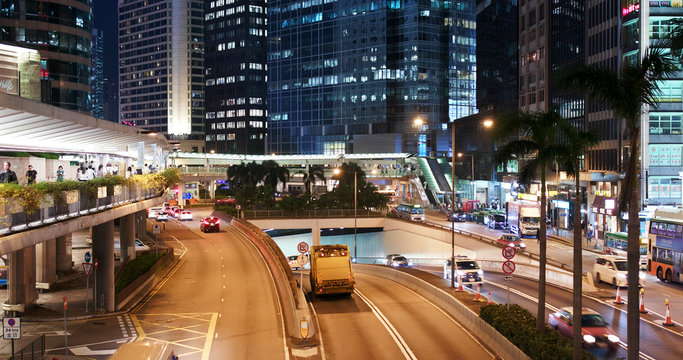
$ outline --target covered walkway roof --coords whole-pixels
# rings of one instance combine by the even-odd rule
[[[63,109],[17,96],[0,93],[0,151],[24,151],[70,153],[109,154],[133,158],[137,158],[139,142],[144,142],[146,154],[152,151],[151,145],[155,144],[163,150],[172,151],[171,147],[163,135],[155,134],[145,134],[139,129],[86,115],[82,113]]]
[[[400,162],[414,155],[407,153],[363,153],[341,154],[313,154],[291,155],[251,155],[229,154],[207,153],[175,152],[170,155],[170,158],[175,159],[177,164],[186,165],[203,165],[207,162],[213,165],[220,164],[238,164],[242,162],[248,163],[254,161],[258,163],[268,160],[273,160],[282,165],[319,164],[329,164],[338,163],[346,161],[367,162]]]

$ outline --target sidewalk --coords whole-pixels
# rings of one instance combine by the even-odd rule
[[[569,246],[573,246],[574,240],[574,234],[573,230],[558,229],[552,228],[548,228],[546,232],[548,240],[555,240],[564,243]],[[599,244],[603,241],[593,238],[589,244],[582,230],[582,246],[583,250],[590,251],[596,253],[601,254],[603,250],[603,246]]]

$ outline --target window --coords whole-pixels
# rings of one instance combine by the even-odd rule
[[[681,180],[679,177],[667,176],[648,176],[648,199],[668,199],[676,201],[680,201],[682,195],[681,186]],[[666,230],[660,228],[660,235]]]
[[[683,93],[683,80],[665,80],[659,82],[658,86],[659,85],[661,92],[656,100],[657,102],[674,103],[679,103],[682,101]]]
[[[650,112],[649,117],[649,133],[652,135],[679,135],[683,134],[682,127],[682,113],[664,113]]]
[[[683,145],[679,144],[650,144],[648,147],[649,155],[648,160],[649,166],[671,166],[679,168],[681,167],[681,160],[683,152]]]

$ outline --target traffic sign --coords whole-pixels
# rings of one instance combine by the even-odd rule
[[[98,259],[95,259],[94,262],[94,266],[96,270],[98,267],[98,263],[99,265]]]
[[[154,224],[153,227],[153,234],[156,235],[160,234],[161,230],[160,226],[158,225],[160,224]]]
[[[182,196],[182,200],[183,199],[187,200],[192,199],[192,193],[190,192],[183,192]]]
[[[504,275],[504,280],[509,281],[513,280],[513,275]]]
[[[4,317],[3,320],[3,339],[21,339],[21,322],[20,318],[16,317]]]
[[[502,269],[505,274],[512,274],[515,270],[515,263],[512,261],[508,260],[504,262],[502,266]]]
[[[299,266],[303,266],[307,264],[308,262],[308,257],[304,254],[300,254],[297,258],[297,263]]]
[[[298,251],[303,254],[309,251],[309,245],[305,242],[300,242],[297,246]]]
[[[85,276],[89,276],[90,270],[91,272],[92,264],[88,262],[86,262],[82,263],[82,264]]]
[[[84,259],[86,263],[90,263],[91,259],[91,255],[90,252],[86,252],[84,255]]]
[[[515,256],[516,250],[515,252],[515,248],[511,247],[506,247],[502,249],[502,254],[505,259],[511,259]]]

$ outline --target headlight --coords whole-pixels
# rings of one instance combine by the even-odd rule
[[[626,274],[620,273],[619,274],[618,272],[617,277],[624,279],[628,278],[627,277]]]
[[[484,274],[483,269],[482,271],[481,269],[477,271],[478,276],[479,275],[483,275]]]
[[[607,336],[608,340],[611,342],[615,343],[619,342],[619,337],[615,335],[610,334],[610,335]]]
[[[408,266],[413,266],[413,263],[412,262],[408,262]]]
[[[596,340],[594,336],[586,334],[586,335],[583,336],[583,339],[585,342],[590,344],[595,343]]]
[[[398,263],[394,261],[393,263],[392,261],[392,266],[395,266],[393,267],[398,266]]]
[[[645,280],[646,278],[646,277],[645,273],[641,272],[639,274],[639,279],[641,280]]]
[[[508,247],[509,245],[509,247],[513,247],[516,245],[513,243],[509,243]]]
[[[525,249],[526,247],[527,246],[523,243],[520,243],[520,248]]]

